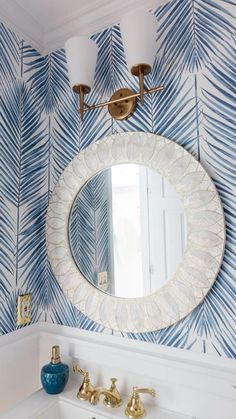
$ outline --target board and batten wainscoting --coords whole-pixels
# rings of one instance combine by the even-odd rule
[[[1,368],[0,383],[0,418],[2,413],[42,387],[39,379],[41,366],[49,362],[53,345],[59,344],[61,348],[62,359],[71,366],[75,362],[89,371],[92,383],[96,386],[108,386],[111,377],[117,377],[119,390],[123,395],[130,396],[133,385],[156,388],[157,397],[150,402],[162,408],[198,419],[234,419],[236,408],[236,365],[233,360],[222,358],[217,358],[204,354],[200,354],[175,348],[167,348],[160,345],[137,341],[133,341],[114,336],[85,331],[58,325],[46,323],[38,323],[6,335],[0,340],[0,364]],[[81,382],[81,377],[73,373],[70,367],[70,381],[74,386],[75,398],[78,387]],[[144,395],[144,404],[146,399]]]

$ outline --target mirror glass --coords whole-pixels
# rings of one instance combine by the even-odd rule
[[[79,269],[88,281],[104,292],[120,297],[127,298],[142,297],[151,294],[161,287],[165,282],[176,270],[182,257],[186,241],[186,225],[182,203],[174,189],[164,178],[155,171],[138,164],[118,164],[97,174],[88,181],[79,192],[72,206],[69,221],[69,239],[72,255]]]

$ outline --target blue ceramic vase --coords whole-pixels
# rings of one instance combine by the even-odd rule
[[[59,346],[53,346],[52,350],[52,354],[51,363],[48,364],[42,367],[41,374],[41,382],[44,389],[48,394],[56,394],[61,393],[64,389],[68,381],[69,375],[69,366],[61,362],[60,357],[60,350]]]

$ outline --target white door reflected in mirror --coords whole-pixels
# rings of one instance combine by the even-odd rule
[[[174,189],[167,181],[156,172],[143,166],[135,164],[119,164],[99,173],[87,182],[76,197],[71,212],[69,224],[69,236],[71,250],[75,261],[79,269],[88,281],[103,291],[116,296],[127,298],[142,297],[153,293],[164,284],[176,270],[182,257],[186,241],[186,226],[183,207],[182,203]]]

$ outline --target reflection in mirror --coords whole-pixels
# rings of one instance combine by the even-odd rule
[[[176,270],[182,257],[186,241],[186,226],[183,207],[178,195],[170,184],[156,172],[138,164],[120,164],[112,167],[99,173],[89,180],[79,192],[72,207],[69,222],[69,239],[72,255],[79,269],[86,279],[100,289],[115,296],[128,298],[141,297],[152,293],[162,286],[165,282]]]

